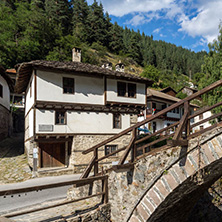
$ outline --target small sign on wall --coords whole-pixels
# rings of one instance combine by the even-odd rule
[[[37,158],[36,159],[38,158],[38,149],[37,148],[33,148],[33,158]]]
[[[39,131],[42,132],[52,132],[53,130],[53,125],[39,125]]]

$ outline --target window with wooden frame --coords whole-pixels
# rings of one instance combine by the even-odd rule
[[[117,129],[121,129],[121,115],[118,113],[114,113],[113,116],[113,128]]]
[[[74,94],[74,78],[71,78],[63,77],[63,93],[68,94]]]
[[[136,84],[128,83],[128,97],[132,98],[136,98]]]
[[[199,120],[202,120],[203,118],[203,113],[199,115]]]
[[[0,97],[3,98],[3,87],[0,83]]]
[[[136,84],[123,82],[117,82],[117,95],[119,96],[132,98],[136,98]]]
[[[55,114],[55,124],[58,125],[65,125],[66,123],[66,112],[64,111],[56,111]]]
[[[127,93],[127,90],[126,92],[127,89],[126,90],[127,85],[125,82],[117,82],[117,92],[118,96],[122,96],[125,97]]]
[[[105,155],[107,155],[112,153],[116,151],[117,149],[117,145],[105,145]],[[116,152],[115,154],[111,155],[113,156],[117,156]]]

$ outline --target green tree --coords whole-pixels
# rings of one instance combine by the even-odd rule
[[[153,86],[154,87],[158,87],[159,83],[160,71],[158,69],[151,65],[149,65],[145,67],[143,72],[141,74],[142,77],[145,77],[154,81]]]
[[[88,32],[89,38],[88,40],[91,45],[94,42],[99,42],[103,44],[105,42],[106,34],[106,29],[105,31],[106,26],[105,17],[104,18],[103,8],[102,4],[98,5],[97,1],[95,0],[94,1],[94,3],[90,6],[90,10],[88,18],[89,24],[89,34]]]
[[[219,30],[220,29],[218,38],[211,44],[209,44],[209,51],[208,56],[205,56],[204,63],[202,69],[202,70],[205,74],[200,80],[199,84],[199,88],[203,88],[209,85],[218,80],[222,79],[222,28],[220,24]],[[212,105],[220,101],[221,101],[222,91],[222,87],[220,87],[210,92],[210,93],[204,96],[204,100],[208,105]],[[214,112],[218,112],[222,111],[222,107],[217,107]]]
[[[89,11],[89,7],[86,1],[84,0],[73,0],[72,2],[73,8],[72,19],[73,31],[73,35],[74,35],[79,38],[82,42],[86,42],[89,37],[89,23],[88,19]]]
[[[15,64],[16,56],[16,45],[15,41],[16,25],[13,14],[13,10],[9,7],[5,6],[5,4],[1,3],[0,4],[0,64],[4,66],[5,67],[11,67]]]

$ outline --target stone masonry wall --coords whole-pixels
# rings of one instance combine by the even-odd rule
[[[69,164],[70,162],[69,167],[72,168],[74,167],[74,172],[77,173],[82,172],[88,165],[93,156],[93,152],[90,153],[86,155],[82,155],[82,151],[86,150],[91,147],[115,135],[101,135],[97,134],[99,135],[77,135],[73,136],[73,138],[72,149]],[[129,144],[131,138],[131,134],[127,134],[115,140],[108,144],[106,145],[117,145],[117,149],[119,149]],[[109,157],[109,158],[99,162],[99,167],[103,166],[105,168],[104,169],[109,167],[113,164],[116,164],[120,157],[123,153],[124,151],[118,153],[114,156]],[[130,115],[130,126],[131,126],[137,123],[137,115]],[[105,155],[105,146],[103,146],[98,149],[98,156],[99,158]]]
[[[33,148],[37,148],[37,143],[33,141],[34,142],[30,141],[26,141],[28,142],[25,142],[25,152],[27,156],[29,166],[32,168],[33,168]]]
[[[77,173],[82,172],[88,165],[93,156],[93,152],[90,153],[86,155],[83,155],[82,152],[83,151],[107,139],[113,136],[114,135],[76,135],[73,137],[72,150],[70,158],[70,162],[69,167],[73,167],[74,165],[74,172]],[[117,145],[117,149],[119,149],[123,147],[128,145],[131,138],[131,137],[130,133],[129,135],[125,135],[108,144],[111,145]],[[114,163],[114,164],[117,162],[124,151],[118,153],[114,156],[112,156],[100,162],[99,165],[104,167],[104,169],[110,166]],[[98,149],[98,156],[99,158],[105,155],[105,146],[103,146]]]

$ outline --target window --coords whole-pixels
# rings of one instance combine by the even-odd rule
[[[136,84],[128,83],[128,97],[133,98],[137,97],[136,96]]]
[[[55,118],[56,116],[55,124],[61,125],[65,125],[66,123],[66,112],[64,111],[56,111]]]
[[[117,95],[120,96],[132,98],[136,98],[136,84],[130,83],[121,82],[117,82]]]
[[[113,128],[120,129],[121,129],[121,115],[117,113],[115,114],[113,114]]]
[[[74,79],[72,78],[65,78],[64,76],[63,81],[63,93],[68,94],[74,94]]]
[[[105,155],[107,155],[116,151],[117,149],[117,145],[106,145],[105,148]],[[115,156],[118,154],[114,154],[111,156]]]
[[[153,122],[153,133],[157,132],[156,131],[156,122]]]
[[[203,118],[203,113],[199,115],[199,120],[202,120]]]
[[[118,96],[124,96],[125,98],[126,94],[126,83],[122,82],[117,82],[117,86]]]
[[[0,97],[4,98],[3,97],[3,87],[0,83]]]
[[[165,104],[162,105],[162,110],[166,108],[168,106]]]

